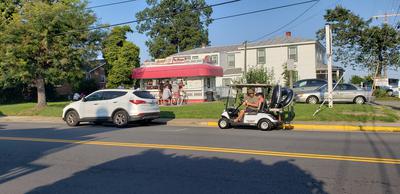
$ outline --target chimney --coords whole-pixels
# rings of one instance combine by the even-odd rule
[[[206,48],[207,45],[204,43],[202,43],[201,46],[201,48]]]
[[[286,32],[285,33],[285,37],[290,38],[291,37],[291,33],[292,32],[288,31]]]

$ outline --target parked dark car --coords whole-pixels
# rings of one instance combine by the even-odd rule
[[[326,80],[316,79],[303,79],[305,80],[300,80],[294,83],[293,86],[293,90],[295,93],[307,91],[311,91],[321,87],[322,86],[326,84],[327,84],[327,82]]]

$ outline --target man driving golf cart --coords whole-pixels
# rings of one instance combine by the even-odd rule
[[[238,126],[256,126],[262,130],[270,130],[282,125],[284,123],[289,123],[294,117],[293,105],[292,104],[294,96],[292,90],[286,88],[282,88],[278,85],[274,87],[266,84],[233,84],[228,86],[230,87],[226,100],[225,107],[218,122],[218,126],[222,129]],[[271,98],[271,102],[267,104],[264,98],[264,96]],[[255,94],[254,88],[258,89],[256,97]],[[238,110],[242,106],[246,107],[242,110]],[[246,90],[246,95],[243,99],[243,94]]]
[[[238,117],[233,121],[236,122],[241,122],[246,112],[247,113],[254,113],[258,112],[260,107],[264,100],[264,97],[261,98],[259,97],[263,95],[260,93],[258,93],[256,97],[253,89],[248,89],[247,91],[247,95],[242,105],[246,108],[240,111]]]

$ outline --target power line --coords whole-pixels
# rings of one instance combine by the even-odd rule
[[[342,0],[337,0],[335,3],[331,4],[324,8],[325,9],[320,10],[312,15],[301,21],[297,24],[289,28],[294,29],[296,28],[302,24],[303,24],[311,19],[312,19],[317,16],[322,12],[328,9],[333,6],[337,6]]]
[[[111,6],[115,5],[128,3],[131,2],[138,1],[136,0],[125,0],[127,1],[123,1],[111,3],[98,5],[90,7],[85,8],[87,9],[91,9],[103,7]]]
[[[226,16],[215,18],[211,18],[213,21],[231,18],[236,17],[263,12],[272,10],[284,8],[294,6],[308,3],[313,2],[317,2],[321,0],[308,0],[310,1],[305,1],[281,6],[275,7],[259,10],[247,12]],[[163,16],[157,17],[146,18],[141,20],[133,20],[114,24],[104,25],[94,27],[87,29],[72,31],[61,33],[57,35],[60,35],[73,32],[85,31],[92,30],[96,30],[106,28],[123,25],[129,24],[136,23],[143,21],[151,20],[152,19],[163,18],[174,15],[179,14],[180,13],[174,13],[172,14],[168,14]],[[231,0],[233,1],[229,1],[210,5],[206,6],[200,8],[192,9],[192,11],[196,10],[200,10],[209,7],[221,6],[222,5],[233,3],[240,1],[241,0]]]
[[[119,23],[113,24],[100,25],[98,26],[87,29],[78,30],[74,30],[56,34],[56,36],[74,32],[81,32],[85,31],[96,30],[106,28],[123,25],[129,24],[136,23],[143,21],[151,20],[152,19],[163,18],[179,14],[180,13],[172,13],[157,17],[152,17],[139,20],[133,20]],[[201,10],[206,8],[219,6],[233,3],[241,1],[242,0],[230,0],[232,1],[228,1],[214,4],[201,7],[197,8],[191,9],[191,11]]]
[[[313,4],[300,14],[296,17],[287,23],[275,30],[264,35],[263,35],[260,37],[252,41],[248,41],[251,42],[255,42],[265,38],[266,37],[275,33],[283,29],[291,24],[296,21],[305,14],[318,3],[319,3],[320,0],[316,0],[312,1],[308,1],[308,3],[311,2],[316,2]]]
[[[281,6],[269,8],[253,11],[237,14],[226,16],[212,19],[215,21],[216,20],[226,19],[241,16],[252,14],[268,11],[289,7],[295,6],[303,4],[306,4],[311,2],[320,1],[318,0],[308,0],[310,1],[306,1],[290,4],[289,4]]]

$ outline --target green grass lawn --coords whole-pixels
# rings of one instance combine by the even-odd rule
[[[375,101],[399,101],[400,103],[400,98],[396,97],[380,97],[375,99],[377,100]]]
[[[294,121],[338,121],[375,122],[394,122],[399,120],[399,112],[380,106],[345,104],[335,104],[333,109],[329,109],[325,107],[314,117],[312,115],[318,107],[318,105],[296,104],[295,109],[296,116]],[[161,116],[164,118],[187,118],[210,119],[219,119],[225,104],[221,102],[211,102],[209,103],[196,104],[181,106],[167,106],[161,107]],[[62,108],[68,104],[68,102],[50,102],[46,108],[39,110],[35,108],[35,103],[27,103],[7,105],[0,105],[0,115],[38,116],[47,116],[60,117],[62,113]]]

